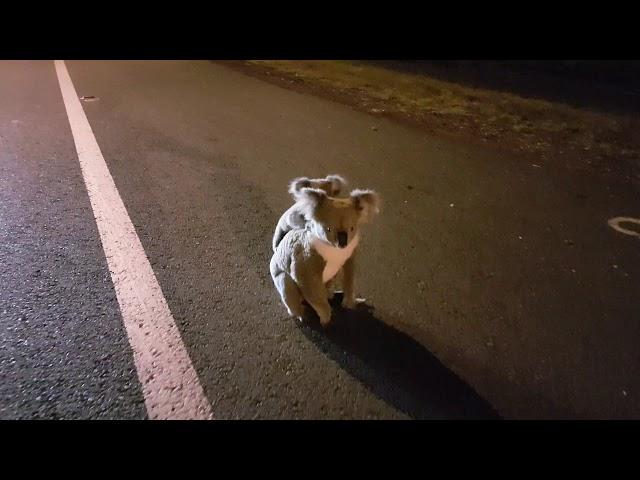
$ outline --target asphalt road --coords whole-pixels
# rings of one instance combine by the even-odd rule
[[[432,138],[419,131],[363,114],[341,105],[276,87],[212,62],[66,62],[78,94],[99,97],[82,106],[162,290],[216,419],[319,419],[492,418],[497,414],[505,418],[640,418],[639,239],[611,230],[606,221],[615,216],[639,216],[640,195],[636,187],[545,163]],[[146,418],[143,396],[78,161],[53,62],[0,62],[0,418]],[[286,184],[295,175],[319,176],[342,173],[354,187],[375,188],[384,200],[381,216],[364,232],[356,280],[371,309],[341,313],[329,333],[289,320],[269,277],[271,234],[280,215],[290,204]]]

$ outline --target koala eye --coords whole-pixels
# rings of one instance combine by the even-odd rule
[[[352,227],[351,226],[350,231],[353,231],[354,229],[354,227]]]

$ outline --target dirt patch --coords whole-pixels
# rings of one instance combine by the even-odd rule
[[[483,145],[504,151],[523,153],[529,161],[532,155],[541,164],[547,162],[562,163],[571,168],[592,170],[640,183],[640,119],[634,115],[597,112],[540,99],[526,98],[510,93],[471,87],[432,78],[427,75],[406,73],[361,62],[339,61],[227,61],[222,63],[251,75],[290,89],[313,94],[346,104],[373,115],[387,117],[413,125],[432,134]]]

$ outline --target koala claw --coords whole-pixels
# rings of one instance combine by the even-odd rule
[[[348,298],[349,297],[344,297],[343,304],[344,307],[348,308],[353,309],[360,306],[365,304],[366,303],[366,299],[361,297],[357,297],[357,299],[354,295],[354,297]]]

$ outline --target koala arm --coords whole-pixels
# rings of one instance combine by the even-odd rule
[[[342,268],[343,272],[343,294],[344,292],[342,303],[345,307],[350,308],[355,307],[356,302],[354,282],[355,272],[355,260],[357,249],[356,249],[351,256],[345,263]]]

